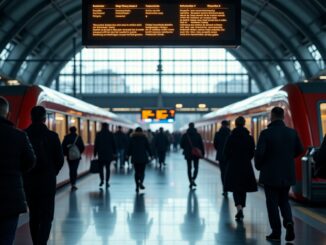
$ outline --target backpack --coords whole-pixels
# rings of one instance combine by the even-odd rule
[[[68,159],[71,160],[79,160],[81,156],[80,150],[79,149],[76,144],[77,140],[79,136],[77,136],[74,142],[73,143],[73,144],[68,145]]]

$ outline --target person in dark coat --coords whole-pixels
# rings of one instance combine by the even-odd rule
[[[291,209],[288,198],[288,193],[291,185],[295,185],[295,164],[294,159],[303,153],[303,147],[297,133],[294,129],[288,128],[283,121],[284,117],[284,110],[279,107],[274,107],[271,112],[271,122],[266,129],[261,132],[258,142],[255,154],[255,165],[257,170],[260,170],[259,182],[264,185],[269,221],[273,232],[265,238],[268,240],[275,241],[280,241],[281,233],[281,223],[279,215],[279,207],[283,218],[283,225],[286,229],[286,240],[291,241],[295,239],[294,226]]]
[[[198,174],[198,170],[199,158],[196,156],[192,155],[192,147],[196,147],[201,150],[202,156],[204,156],[205,152],[203,143],[201,135],[198,133],[195,127],[193,122],[192,122],[190,123],[189,124],[189,128],[188,128],[186,133],[182,136],[181,140],[180,145],[183,150],[183,153],[185,158],[187,162],[187,166],[188,178],[190,183],[189,188],[195,187],[196,185],[195,181]],[[194,166],[194,171],[192,174],[192,166]]]
[[[76,145],[81,155],[83,153],[85,148],[84,146],[83,139],[78,135],[76,131],[77,131],[76,127],[73,126],[69,128],[70,132],[70,133],[64,137],[64,139],[62,143],[62,147],[64,154],[67,158],[69,168],[70,182],[72,191],[73,190],[77,190],[76,183],[78,166],[81,159],[81,157],[78,159],[69,159],[69,149],[74,145]]]
[[[231,130],[230,132],[229,125],[229,121],[225,120],[224,119],[221,123],[221,127],[218,132],[215,133],[214,140],[214,147],[216,151],[216,159],[219,163],[221,175],[221,180],[223,188],[223,196],[227,197],[227,192],[225,188],[224,179],[225,173],[226,163],[223,157],[223,153],[225,144],[228,137],[229,137]]]
[[[0,165],[0,244],[12,245],[13,243],[18,222],[19,214],[27,211],[22,179],[22,174],[30,170],[35,165],[36,158],[28,137],[26,133],[15,128],[13,123],[7,120],[9,113],[9,103],[4,97],[0,97],[0,154],[1,158]]]
[[[125,152],[127,147],[128,141],[127,137],[129,137],[122,131],[122,127],[120,126],[118,126],[118,131],[114,134],[116,143],[117,153],[119,161],[120,168],[122,168],[124,167],[125,157]]]
[[[45,124],[46,118],[46,110],[41,106],[35,106],[31,111],[31,115],[32,123],[26,130],[31,142],[37,158],[36,166],[31,171],[24,175],[24,184],[29,210],[29,221],[31,236],[34,244],[43,245],[47,244],[52,224],[54,213],[56,186],[56,177],[63,165],[64,161],[64,156],[62,150],[61,143],[57,133],[49,130]]]
[[[116,145],[113,133],[109,131],[107,123],[102,123],[102,127],[101,131],[96,134],[94,149],[94,157],[98,156],[100,170],[99,172],[100,178],[100,182],[99,186],[101,187],[104,183],[104,172],[103,168],[105,167],[106,171],[106,188],[110,187],[109,183],[110,175],[110,166],[111,162],[115,159],[116,155]]]
[[[224,158],[226,162],[226,169],[225,173],[224,180],[226,191],[233,192],[233,196],[236,208],[237,208],[237,213],[235,217],[238,221],[242,220],[244,216],[243,213],[243,209],[246,205],[246,192],[253,192],[257,191],[257,185],[251,161],[254,156],[255,146],[253,137],[249,133],[249,132],[245,127],[245,119],[241,116],[235,119],[236,128],[232,131],[226,142],[224,149]]]
[[[144,133],[143,132],[142,128],[138,127],[135,131],[130,140],[130,141],[127,153],[127,157],[131,157],[131,162],[133,163],[135,170],[135,176],[136,192],[138,193],[140,188],[141,189],[145,189],[145,186],[143,185],[145,174],[145,169],[146,165],[149,161],[149,157],[152,158],[152,155],[148,140]]]
[[[326,134],[323,139],[322,143],[319,149],[313,157],[315,162],[315,170],[314,177],[322,178],[326,179]]]
[[[162,127],[159,128],[159,133],[156,135],[154,139],[155,147],[158,157],[159,162],[159,166],[162,167],[162,165],[165,165],[165,159],[167,150],[169,146],[169,141],[167,136],[164,131]]]

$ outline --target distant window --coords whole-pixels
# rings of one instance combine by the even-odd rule
[[[17,76],[21,76],[25,73],[27,69],[29,64],[29,59],[30,61],[33,57],[32,55],[28,55],[26,58],[26,59],[22,64],[18,73]]]
[[[280,78],[284,78],[284,73],[282,69],[279,65],[276,65],[276,70],[278,71],[279,75]]]
[[[14,48],[15,46],[15,44],[14,44],[10,42],[9,42],[6,46],[2,51],[0,54],[0,67],[3,66],[4,63],[6,59],[7,59]]]
[[[316,61],[319,67],[319,68],[323,69],[325,66],[325,64],[321,55],[319,51],[315,45],[313,44],[309,46],[308,45],[308,50],[311,54],[312,56]]]
[[[302,74],[302,68],[299,62],[296,58],[297,57],[292,56],[291,58],[293,62],[294,67],[296,71],[299,75],[301,78]]]

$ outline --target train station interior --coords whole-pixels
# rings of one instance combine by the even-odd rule
[[[314,155],[325,141],[326,129],[326,2],[322,0],[194,0],[162,1],[42,0],[0,0],[0,96],[9,101],[8,119],[17,129],[24,130],[31,124],[30,112],[33,106],[43,106],[46,110],[46,126],[57,133],[61,143],[73,125],[86,146],[78,167],[76,189],[71,188],[67,156],[57,178],[54,219],[47,244],[51,245],[170,244],[208,245],[213,244],[276,244],[265,237],[271,232],[266,205],[264,186],[258,182],[258,192],[248,193],[242,222],[234,218],[237,212],[231,192],[224,196],[220,167],[214,146],[215,133],[219,131],[223,120],[228,120],[231,131],[236,128],[236,118],[242,116],[256,148],[261,132],[270,126],[272,108],[276,106],[285,109],[284,121],[287,126],[296,130],[305,151],[295,159],[294,167],[296,183],[290,188],[289,197],[293,215],[295,239],[287,243],[284,228],[278,243],[326,245],[326,176],[318,175]],[[120,125],[124,134],[141,126],[150,142],[150,135],[163,128],[170,142],[163,167],[153,153],[145,171],[144,190],[135,191],[133,164],[125,162],[122,166],[117,157],[110,165],[111,177],[107,186],[101,186],[98,174],[90,173],[90,164],[94,157],[95,140],[104,122],[114,134]],[[189,186],[185,153],[180,146],[180,138],[186,134],[190,121],[194,124],[203,141],[205,153],[200,161],[196,186]],[[33,245],[30,233],[29,216],[28,212],[20,214],[13,245]],[[255,179],[259,182],[259,173],[252,158]],[[7,186],[0,184],[0,196]],[[1,240],[0,245],[11,245]],[[1,202],[7,199],[0,197]]]

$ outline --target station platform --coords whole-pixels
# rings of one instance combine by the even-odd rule
[[[203,160],[200,163],[196,190],[189,191],[185,160],[180,153],[171,153],[167,158],[167,166],[161,170],[153,163],[148,165],[144,182],[146,189],[138,195],[135,192],[133,170],[128,168],[117,169],[112,165],[111,186],[107,189],[100,189],[98,175],[88,175],[78,180],[77,184],[78,190],[71,192],[69,185],[57,191],[55,216],[48,245],[80,245],[134,244],[139,245],[148,244],[153,245],[174,244],[179,245],[186,244],[193,245],[202,244],[206,245],[215,244],[246,244],[250,245],[275,244],[265,240],[265,236],[271,232],[268,221],[264,193],[261,187],[257,193],[249,193],[247,197],[247,206],[244,210],[244,222],[236,222],[234,218],[236,212],[231,192],[228,198],[223,198],[222,193],[219,168]],[[292,244],[305,245],[309,244],[320,245],[326,245],[326,209],[321,207],[309,207],[293,202],[292,206],[294,215],[296,238]],[[21,217],[14,245],[31,245],[27,215]],[[285,229],[283,231],[281,244],[286,244],[284,239]]]

